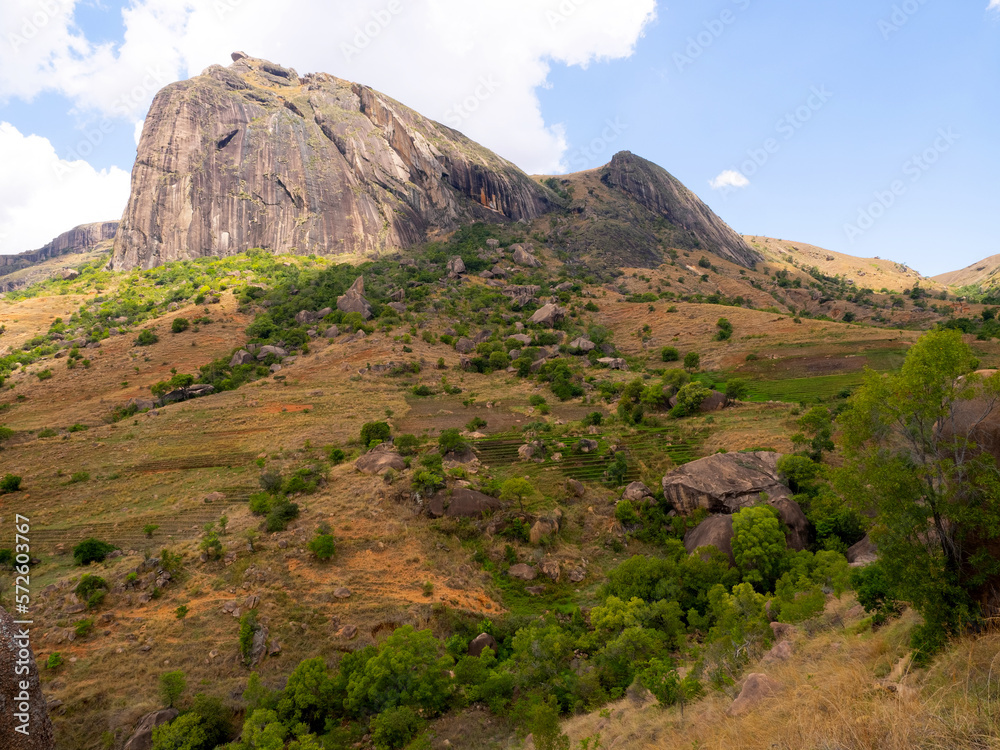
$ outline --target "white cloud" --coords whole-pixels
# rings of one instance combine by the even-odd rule
[[[59,159],[52,145],[47,139],[34,135],[23,135],[10,123],[0,122],[0,253],[13,253],[40,247],[58,235],[79,224],[96,221],[119,219],[128,199],[130,178],[128,173],[118,168],[97,171],[84,161],[71,162]]]
[[[990,0],[990,4],[988,9],[996,9],[1000,10],[1000,0]]]
[[[747,177],[740,172],[733,170],[726,170],[721,173],[715,178],[709,181],[710,186],[716,190],[720,190],[738,188],[743,188],[749,186],[750,182]]]
[[[72,23],[74,0],[8,0],[0,5],[0,28],[19,30],[17,43],[0,41],[0,99],[13,95],[28,98],[45,89],[71,96],[79,109],[141,121],[154,92],[169,80],[196,74],[212,63],[229,64],[229,53],[238,49],[305,72],[326,72],[373,86],[435,119],[459,129],[531,172],[564,171],[567,142],[559,126],[545,123],[535,91],[546,85],[551,63],[585,66],[597,61],[629,57],[647,24],[655,18],[656,0],[508,0],[504,3],[474,3],[458,0],[287,0],[278,13],[270,0],[136,0],[122,12],[125,29],[124,42],[117,46],[91,44]]]

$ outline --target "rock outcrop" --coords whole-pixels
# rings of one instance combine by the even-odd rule
[[[713,547],[723,552],[729,559],[731,565],[735,563],[731,545],[733,536],[733,519],[731,515],[716,515],[710,517],[697,526],[686,533],[684,539],[685,550],[690,554],[703,547]]]
[[[47,712],[47,704],[40,685],[38,669],[29,642],[20,637],[22,630],[4,608],[0,607],[0,739],[0,747],[22,750],[51,750],[55,745],[52,725]],[[14,665],[22,662],[29,668],[26,675],[15,675]],[[17,728],[27,724],[27,735],[18,732]],[[27,683],[26,688],[22,688],[22,683]]]
[[[432,231],[447,231],[473,221],[502,222],[535,219],[549,209],[549,192],[508,162],[451,129],[434,122],[370,88],[324,74],[302,75],[264,60],[242,55],[230,67],[212,66],[196,77],[164,87],[155,97],[145,122],[132,175],[132,190],[115,243],[113,269],[150,268],[170,261],[209,256],[229,256],[255,247],[277,253],[370,256],[418,244]]]
[[[87,224],[78,226],[60,235],[41,248],[11,255],[0,255],[0,276],[37,263],[64,255],[83,252],[97,248],[100,244],[114,239],[119,225],[118,221],[110,221]]]
[[[718,454],[686,464],[666,475],[662,483],[665,498],[679,513],[690,514],[700,507],[712,513],[733,513],[743,508],[761,503],[761,493],[766,493],[772,499],[791,496],[789,489],[780,482],[777,469],[779,454],[767,452]]]
[[[750,269],[763,258],[691,191],[664,169],[629,152],[619,152],[603,170],[601,179],[604,184],[623,193],[655,214],[667,220],[671,224],[697,238],[700,247],[720,257]]]
[[[437,493],[429,499],[427,506],[428,514],[435,518],[446,517],[480,518],[490,514],[502,507],[500,501],[495,498],[467,488],[456,488],[449,494],[444,491]]]
[[[132,734],[125,744],[122,750],[151,750],[153,743],[153,732],[156,728],[172,721],[179,716],[179,711],[173,707],[152,712],[142,717]]]

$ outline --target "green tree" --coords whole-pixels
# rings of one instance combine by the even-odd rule
[[[410,708],[406,706],[399,706],[382,712],[372,721],[372,739],[377,750],[397,750],[407,744],[418,731],[420,724],[419,716]]]
[[[695,352],[690,352],[684,356],[684,368],[693,372],[699,370],[701,365],[701,358],[699,353]]]
[[[535,747],[539,750],[570,750],[570,739],[566,734],[562,733],[560,728],[558,704],[554,696],[550,696],[544,701],[539,701],[530,714],[529,726],[533,735]]]
[[[207,746],[208,736],[200,716],[192,712],[184,714],[168,724],[161,725],[153,730],[153,737],[152,750],[203,750]]]
[[[501,486],[500,500],[507,502],[517,502],[522,513],[524,513],[524,500],[529,497],[533,496],[535,491],[534,487],[528,480],[519,477],[515,477],[505,481]]]
[[[671,411],[671,416],[678,418],[690,416],[698,412],[703,402],[712,395],[712,391],[702,383],[695,381],[680,388],[676,396],[677,400],[676,404]]]
[[[93,562],[103,562],[111,552],[118,548],[112,545],[93,538],[89,538],[76,545],[73,550],[73,556],[76,564],[82,566],[87,565]]]
[[[307,545],[309,551],[313,553],[319,560],[324,561],[331,559],[336,552],[336,543],[334,537],[330,534],[317,534]]]
[[[733,516],[733,529],[732,550],[737,567],[740,571],[744,581],[752,584],[760,591],[773,590],[773,584],[781,574],[787,550],[785,538],[777,512],[767,504],[742,509]]]
[[[1000,373],[986,378],[974,373],[978,362],[958,331],[940,330],[927,333],[910,349],[900,373],[887,375],[867,371],[862,385],[839,420],[843,428],[844,467],[835,474],[835,487],[863,513],[875,516],[870,535],[878,547],[885,579],[896,598],[908,601],[924,615],[925,623],[915,637],[925,655],[978,611],[974,602],[1000,574],[1000,561],[988,551],[1000,532],[1000,481],[993,456],[976,449],[975,434],[982,422],[995,412],[1000,396]]]
[[[746,379],[738,378],[732,378],[727,381],[725,393],[729,401],[740,401],[746,399],[750,392],[750,384]]]
[[[794,434],[791,439],[796,446],[805,446],[807,454],[815,461],[821,461],[824,452],[833,450],[835,446],[832,439],[833,425],[833,416],[828,408],[823,406],[816,406],[811,409],[797,421],[797,425],[802,432]]]
[[[716,341],[727,341],[731,339],[734,330],[732,324],[728,319],[723,317],[718,320],[716,325],[718,330],[715,337]]]
[[[663,348],[661,351],[661,359],[665,362],[676,362],[680,360],[680,354],[677,348],[668,346]]]
[[[184,672],[180,670],[162,673],[159,679],[159,688],[161,697],[167,708],[174,707],[177,701],[187,688],[186,678]]]
[[[363,425],[360,434],[360,441],[363,449],[367,449],[373,443],[380,443],[385,442],[391,437],[391,427],[385,422],[371,422]]]
[[[457,453],[463,452],[469,448],[469,443],[463,438],[459,429],[455,428],[450,428],[441,432],[438,440],[439,450],[442,456],[452,452]]]
[[[188,319],[182,317],[178,317],[173,320],[171,325],[171,329],[174,334],[182,333],[190,328],[190,323]]]

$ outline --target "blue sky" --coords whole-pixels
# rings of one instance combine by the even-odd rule
[[[802,241],[850,254],[893,258],[929,275],[959,268],[1000,251],[995,230],[1000,169],[1000,0],[915,0],[851,0],[803,3],[786,0],[685,0],[668,5],[654,0],[512,0],[499,9],[455,0],[290,0],[287,19],[276,19],[265,0],[198,0],[179,7],[172,0],[84,1],[10,0],[0,12],[0,124],[0,227],[0,252],[15,252],[39,245],[78,222],[118,218],[124,205],[137,136],[148,102],[162,84],[197,73],[210,63],[228,64],[228,51],[239,49],[306,71],[320,70],[368,83],[433,117],[459,128],[533,173],[597,167],[624,148],[662,165],[689,186],[739,232]],[[487,78],[496,90],[467,113],[460,105]]]

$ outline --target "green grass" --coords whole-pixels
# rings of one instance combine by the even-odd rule
[[[856,372],[834,375],[767,381],[750,381],[750,394],[746,400],[755,402],[778,401],[791,403],[812,402],[831,399],[844,390],[852,390],[860,386],[863,380],[863,373]]]

